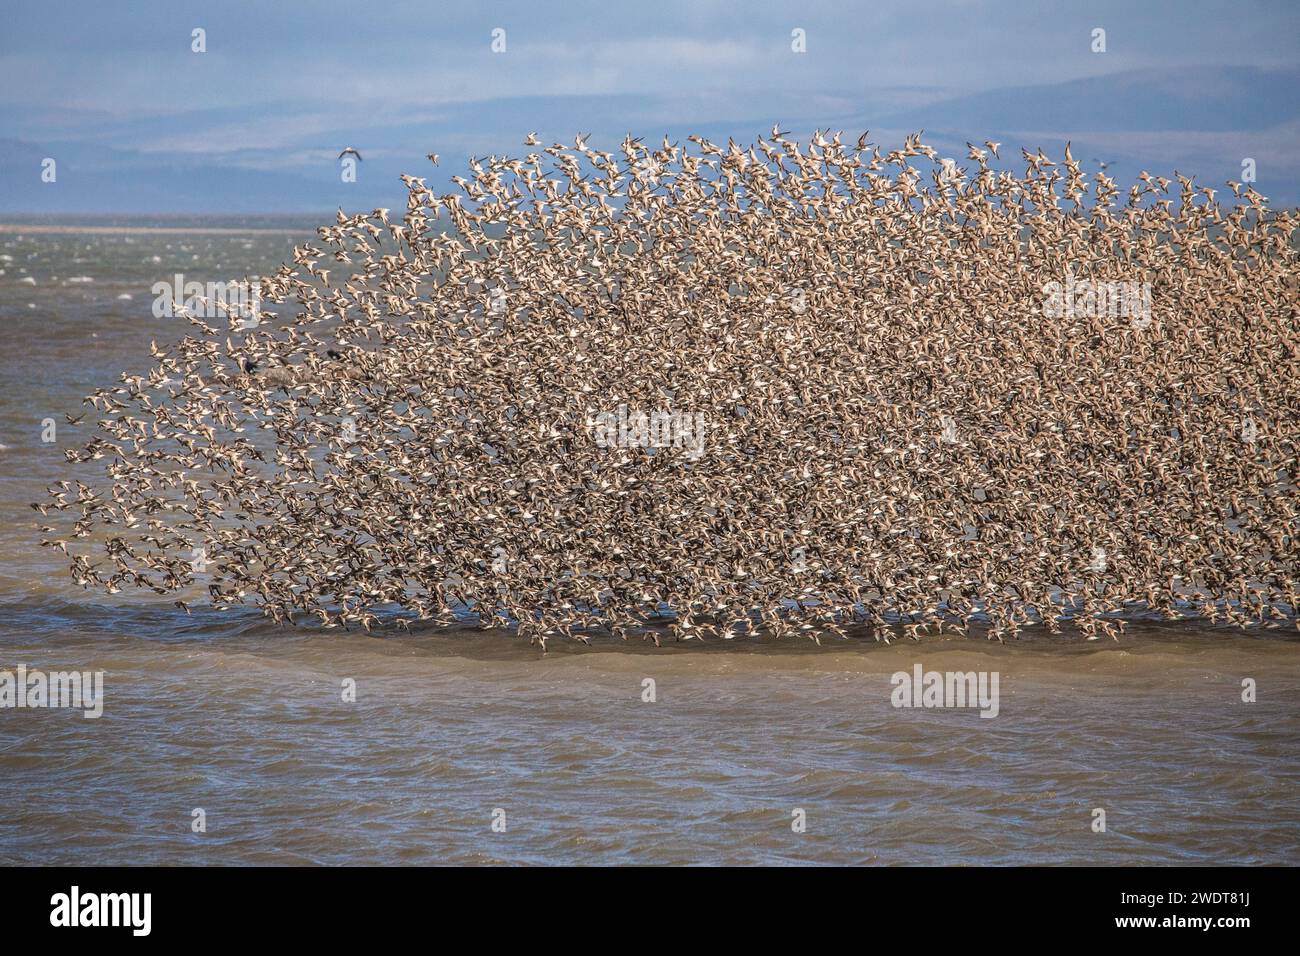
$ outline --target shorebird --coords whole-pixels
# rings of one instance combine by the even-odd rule
[[[445,195],[408,173],[406,210],[340,211],[259,286],[264,301],[293,307],[218,330],[190,315],[192,333],[170,347],[151,343],[147,374],[129,373],[86,397],[98,418],[93,437],[66,457],[104,469],[102,483],[62,480],[37,504],[48,546],[65,551],[74,582],[116,593],[131,586],[224,608],[253,603],[275,622],[370,630],[386,619],[505,628],[540,644],[606,632],[621,639],[709,641],[753,634],[918,639],[942,627],[1005,641],[1032,627],[1117,638],[1131,612],[1269,626],[1297,619],[1300,272],[1295,210],[1275,210],[1249,185],[1230,182],[1231,206],[1188,176],[1085,177],[1069,146],[1059,159],[1026,147],[1022,171],[989,167],[1001,143],[968,144],[969,173],[912,134],[890,152],[819,129],[805,145],[777,126],[755,143],[626,139],[605,151],[584,135],[516,157],[472,158]]]
[[[349,146],[345,148],[338,154],[338,158],[341,159],[345,156],[350,154],[356,157],[357,161],[362,161],[361,154],[354,148]]]

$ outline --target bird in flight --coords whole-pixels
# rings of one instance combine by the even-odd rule
[[[349,146],[342,150],[337,158],[341,159],[346,155],[350,153],[356,157],[358,161],[362,161],[361,154],[354,148]]]

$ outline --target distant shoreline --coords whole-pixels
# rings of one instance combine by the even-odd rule
[[[201,235],[246,235],[269,234],[288,235],[311,233],[313,229],[288,227],[213,227],[87,225],[0,223],[0,234],[116,234],[133,235],[150,234]]]

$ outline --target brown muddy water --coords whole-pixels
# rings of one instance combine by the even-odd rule
[[[57,443],[41,443],[41,419],[79,413],[84,393],[146,366],[149,340],[185,332],[150,315],[151,285],[181,271],[206,282],[270,271],[301,235],[0,234],[0,671],[103,671],[103,716],[89,720],[72,708],[0,708],[0,864],[492,863],[1300,864],[1300,632],[1248,634],[1190,623],[1134,625],[1120,642],[1035,639],[1008,646],[949,638],[881,645],[862,639],[819,648],[796,639],[666,646],[599,641],[592,647],[552,642],[548,655],[502,633],[461,630],[379,635],[273,628],[255,614],[186,613],[141,595],[93,596],[72,586],[60,554],[38,547],[40,517],[26,505],[67,473],[61,450],[85,437],[61,428]],[[976,708],[894,708],[892,673],[925,671],[997,674],[998,716],[984,719]],[[1243,702],[1243,681],[1254,681],[1255,702]]]

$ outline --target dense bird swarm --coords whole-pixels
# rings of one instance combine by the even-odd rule
[[[405,216],[342,214],[261,288],[267,302],[296,302],[297,315],[224,318],[156,355],[153,371],[92,395],[101,433],[71,459],[105,458],[110,485],[101,493],[77,482],[53,487],[53,508],[77,511],[71,572],[82,585],[202,594],[220,607],[252,602],[277,621],[374,626],[382,615],[509,626],[534,639],[611,633],[706,638],[762,631],[824,638],[862,625],[877,637],[985,623],[999,640],[1031,625],[1115,635],[1132,612],[1274,624],[1295,614],[1300,323],[1294,212],[1273,212],[1252,188],[1228,184],[1239,201],[1220,208],[1212,190],[1143,174],[1126,194],[1105,174],[1088,177],[1075,160],[1025,152],[1023,176],[989,166],[997,144],[971,148],[963,168],[912,137],[896,152],[817,136],[805,149],[777,130],[753,146],[624,142],[616,153],[551,145],[519,159],[472,160],[456,194],[438,196],[412,176]],[[1045,288],[1085,280],[1147,284],[1150,314],[1054,304]],[[636,428],[636,412],[659,413],[656,431]],[[74,544],[103,547],[105,557],[80,555]]]

